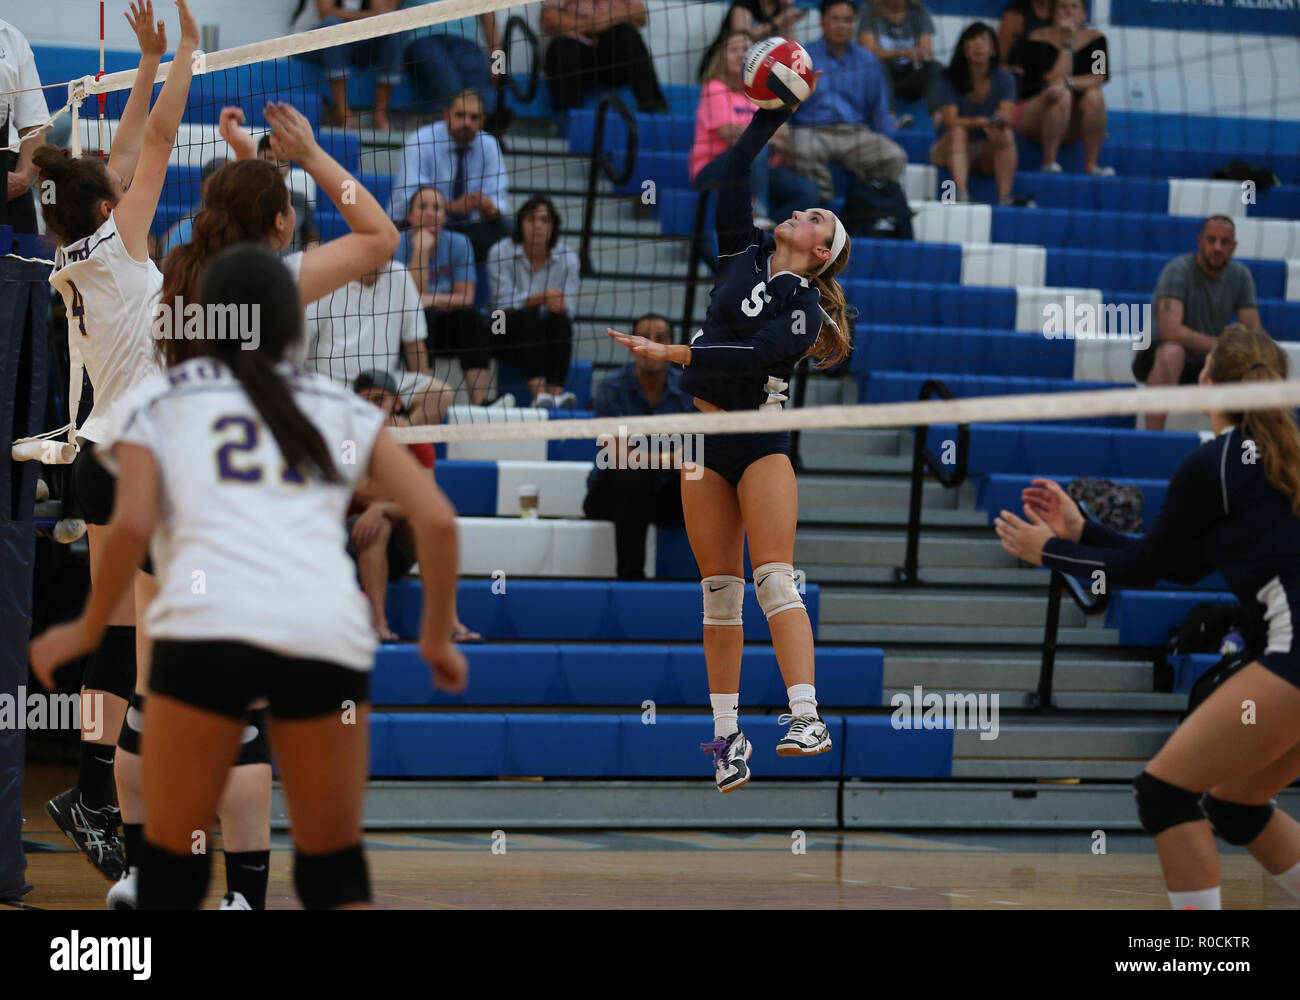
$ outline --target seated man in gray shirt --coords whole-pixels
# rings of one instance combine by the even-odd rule
[[[1242,264],[1231,259],[1237,245],[1234,220],[1222,215],[1207,218],[1198,237],[1197,252],[1172,259],[1163,269],[1154,292],[1153,310],[1157,318],[1157,335],[1134,359],[1132,369],[1137,380],[1151,386],[1195,383],[1220,333],[1235,319],[1249,330],[1261,328],[1255,286],[1251,272]],[[1146,427],[1151,430],[1164,430],[1166,413],[1148,413]]]

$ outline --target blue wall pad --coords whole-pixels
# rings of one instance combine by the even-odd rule
[[[953,731],[946,729],[895,729],[890,715],[847,717],[844,738],[844,776],[866,778],[941,778],[952,776]]]
[[[1174,672],[1174,683],[1173,692],[1178,693],[1190,693],[1197,680],[1223,658],[1218,654],[1185,654],[1169,656],[1167,660]]]

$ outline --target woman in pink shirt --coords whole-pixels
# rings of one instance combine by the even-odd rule
[[[692,184],[698,191],[714,187],[723,179],[721,158],[753,117],[757,107],[744,93],[741,78],[743,59],[751,43],[748,32],[736,31],[729,34],[709,65],[702,88],[689,167]],[[752,184],[755,195],[755,225],[764,229],[773,229],[773,219],[782,220],[789,218],[795,210],[805,209],[821,204],[820,192],[815,182],[783,165],[789,141],[788,127],[782,126],[773,138],[771,159],[764,155],[757,156],[752,169]]]

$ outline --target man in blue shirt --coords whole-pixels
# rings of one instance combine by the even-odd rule
[[[626,463],[617,459],[623,449],[612,445],[599,458],[588,479],[588,493],[583,506],[587,519],[614,520],[616,533],[617,573],[618,579],[643,579],[648,524],[683,525],[680,473],[655,455],[659,468],[647,468],[648,461],[634,461],[629,449]],[[680,371],[665,361],[640,356],[604,379],[597,388],[593,408],[596,417],[660,415],[693,411],[692,397],[679,387]],[[660,314],[648,313],[637,320],[633,333],[669,345],[674,339],[670,322]]]
[[[901,183],[907,160],[906,152],[890,139],[895,133],[884,76],[876,57],[853,41],[855,9],[851,0],[823,0],[821,7],[822,38],[805,46],[815,69],[824,73],[815,91],[802,103],[791,121],[795,169],[817,183],[826,202],[834,198],[834,186],[827,164],[838,160],[857,177],[867,179],[877,178]]]

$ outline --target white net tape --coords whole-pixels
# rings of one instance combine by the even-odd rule
[[[402,443],[593,438],[606,435],[635,434],[769,432],[783,430],[851,428],[896,428],[937,424],[1031,422],[1123,414],[1214,411],[1228,412],[1300,406],[1300,379],[1215,386],[1187,386],[981,397],[901,403],[822,406],[801,409],[679,414],[659,416],[468,423],[394,428],[394,434]],[[475,416],[491,422],[490,411],[478,411]]]

